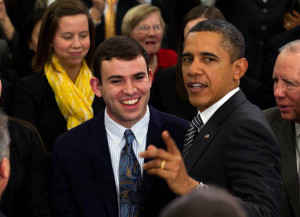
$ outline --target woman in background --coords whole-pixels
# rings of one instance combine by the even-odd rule
[[[160,69],[169,67],[176,64],[177,60],[177,55],[175,51],[168,49],[161,48],[161,45],[164,33],[165,27],[165,23],[163,19],[159,8],[148,4],[141,4],[130,9],[125,15],[123,19],[121,30],[123,35],[127,35],[137,40],[144,48],[147,52],[149,56],[149,68],[151,68],[153,72],[153,79],[156,72]]]
[[[42,17],[45,11],[45,9],[36,9],[31,13],[25,21],[22,27],[22,31],[20,32],[20,36],[18,50],[18,56],[17,73],[19,78],[24,77],[32,73],[32,64],[31,66],[32,59],[34,55],[37,50],[38,39],[41,26],[41,23]]]
[[[81,1],[75,0],[60,0],[52,3],[46,10],[42,20],[37,50],[33,60],[33,70],[35,73],[19,80],[16,85],[14,99],[13,115],[30,122],[37,128],[45,144],[47,151],[51,152],[54,140],[59,135],[68,130],[93,117],[94,113],[98,112],[104,105],[101,99],[95,96],[89,84],[92,74],[90,70],[94,51],[94,24],[86,6]]]

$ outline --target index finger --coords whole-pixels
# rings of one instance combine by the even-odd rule
[[[168,131],[167,132],[166,130],[162,132],[162,138],[166,145],[168,152],[172,154],[177,155],[181,154],[175,142],[171,136]]]

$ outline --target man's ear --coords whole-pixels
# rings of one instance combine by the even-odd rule
[[[148,75],[150,84],[150,88],[151,88],[153,79],[153,73],[151,69],[149,67],[149,74]]]
[[[100,97],[102,96],[101,92],[100,83],[99,79],[95,77],[92,77],[90,80],[90,84],[92,89],[96,96]]]
[[[4,157],[0,163],[0,177],[4,179],[8,179],[10,174],[10,164],[8,158]]]
[[[233,79],[236,81],[240,80],[244,75],[248,67],[248,62],[245,58],[241,58],[239,59],[234,62],[234,66]]]

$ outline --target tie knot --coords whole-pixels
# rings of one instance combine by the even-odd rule
[[[129,129],[127,129],[127,131],[126,129],[124,133],[127,143],[128,141],[128,144],[132,145],[132,143],[135,137],[133,132]]]
[[[190,127],[197,128],[198,129],[202,124],[203,126],[203,122],[199,113],[192,121],[190,125],[192,126]]]

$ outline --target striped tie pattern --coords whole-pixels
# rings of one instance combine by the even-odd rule
[[[119,172],[120,194],[120,217],[133,217],[142,216],[142,205],[140,195],[140,189],[142,182],[141,169],[138,161],[132,147],[133,145],[134,135],[131,130],[125,130],[126,146],[122,149],[119,167]]]
[[[183,149],[183,158],[188,153],[189,149],[193,142],[195,137],[198,134],[199,130],[203,127],[203,123],[199,113],[192,121],[186,134],[185,137]]]

